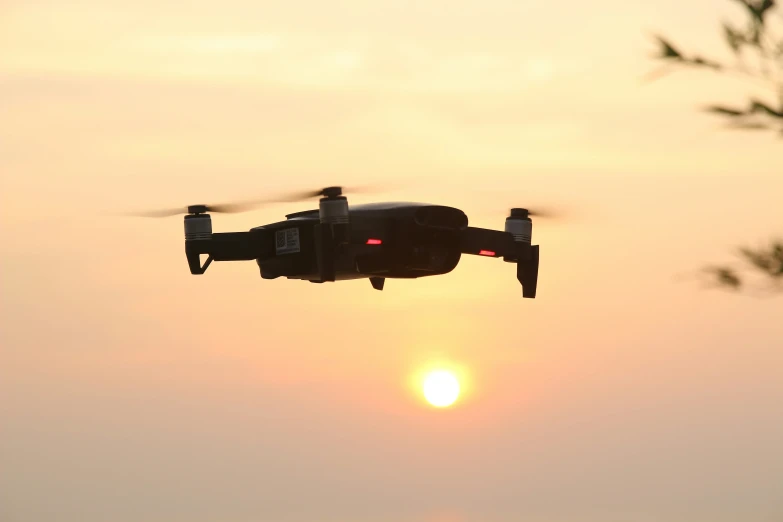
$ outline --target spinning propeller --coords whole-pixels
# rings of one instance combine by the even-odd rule
[[[536,209],[524,208],[512,208],[510,211],[510,216],[513,217],[525,218],[530,217],[537,217],[547,219],[557,219],[562,216],[560,213],[549,209],[540,208]]]
[[[317,190],[288,192],[269,197],[259,199],[218,204],[198,204],[180,207],[125,214],[131,216],[139,217],[162,218],[179,215],[194,215],[210,213],[230,214],[247,212],[264,206],[268,204],[303,201],[315,198],[337,199],[345,192],[360,193],[379,192],[378,187],[370,186],[363,186],[346,188],[338,186],[331,186]],[[563,217],[562,212],[546,207],[529,208],[511,208],[509,216],[523,219],[538,218],[559,220]]]
[[[288,193],[266,198],[241,202],[210,205],[201,204],[130,214],[133,216],[159,218],[185,214],[222,213],[240,213],[256,209],[266,204],[302,201],[319,197],[334,198],[341,196],[343,191],[343,187],[333,186],[313,191],[301,191]],[[370,192],[376,190],[371,187],[352,187],[349,192]]]

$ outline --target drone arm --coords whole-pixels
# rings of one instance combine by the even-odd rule
[[[260,231],[244,232],[218,233],[213,234],[210,243],[208,253],[213,257],[215,261],[236,261],[253,260],[271,255],[271,244],[266,234]]]
[[[517,279],[523,287],[523,298],[535,298],[536,296],[539,262],[539,246],[518,241],[508,232],[472,227],[468,227],[462,231],[460,239],[460,248],[462,253],[478,255],[489,257],[500,257],[509,262],[517,262]]]
[[[515,241],[512,235],[508,232],[474,227],[468,227],[462,231],[460,238],[460,251],[465,254],[480,255],[488,257],[502,257],[509,261],[522,260],[530,259],[531,255],[531,245]]]
[[[240,261],[253,260],[270,256],[272,248],[271,240],[268,236],[266,231],[260,230],[246,232],[214,233],[207,239],[185,240],[186,255],[192,274],[203,274],[212,261]],[[201,266],[201,258],[204,254],[209,255],[206,263]]]

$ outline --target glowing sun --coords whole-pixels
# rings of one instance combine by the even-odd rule
[[[430,404],[436,407],[446,407],[452,405],[458,397],[460,392],[460,386],[458,381],[454,374],[445,370],[436,370],[427,374],[423,383],[423,392],[426,399]]]

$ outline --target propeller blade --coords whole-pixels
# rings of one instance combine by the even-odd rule
[[[546,219],[559,219],[562,217],[562,213],[553,210],[549,208],[540,208],[532,209],[528,208],[528,216]]]
[[[188,213],[188,207],[178,207],[180,208],[165,209],[143,212],[127,213],[122,215],[135,217],[139,217],[160,218],[167,217],[184,214]]]
[[[342,187],[331,187],[313,191],[299,191],[282,194],[272,197],[242,202],[213,205],[208,205],[208,211],[215,213],[238,213],[248,211],[270,203],[297,202],[324,196],[327,191],[334,190],[342,191]]]
[[[195,205],[188,207],[182,207],[170,209],[164,209],[145,212],[126,214],[130,216],[160,218],[191,213],[195,211],[201,212],[224,213],[239,213],[249,211],[260,207],[266,204],[288,202],[297,202],[324,196],[328,194],[340,194],[346,189],[338,186],[333,186],[317,190],[289,192],[266,198],[242,202],[228,203],[213,205]],[[355,193],[376,192],[378,187],[368,186],[350,187],[347,192]]]

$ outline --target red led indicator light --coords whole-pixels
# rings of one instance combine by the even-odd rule
[[[367,246],[368,245],[380,245],[382,244],[382,240],[381,239],[377,239],[371,238],[366,241]]]
[[[493,257],[497,254],[493,251],[487,250],[480,250],[479,255],[486,256],[491,256]]]

